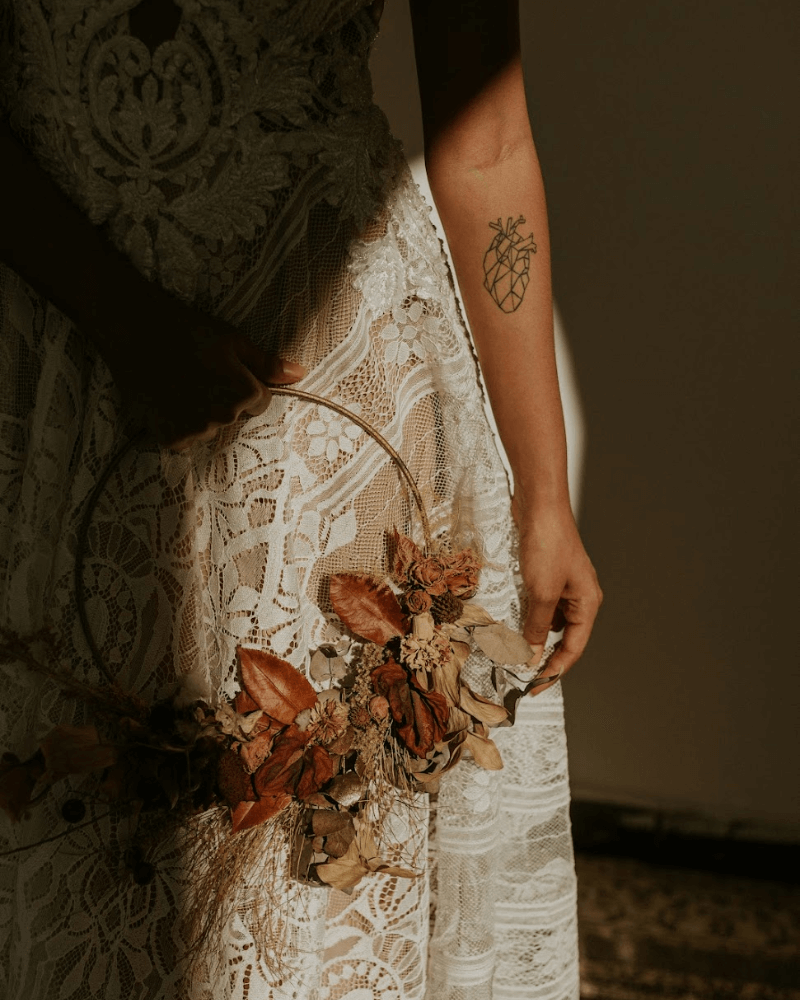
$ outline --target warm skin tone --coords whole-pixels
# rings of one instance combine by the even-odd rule
[[[563,640],[544,673],[550,677],[568,671],[585,649],[602,597],[595,571],[582,545],[569,503],[565,435],[555,360],[548,232],[544,189],[527,113],[519,46],[518,0],[473,0],[458,4],[411,0],[425,139],[425,162],[433,196],[446,232],[464,304],[500,435],[514,474],[513,512],[521,535],[521,568],[530,603],[523,633],[538,653],[551,627],[566,625]],[[503,309],[485,286],[484,258],[498,232],[489,223],[516,221],[522,216],[517,233],[528,245],[529,281],[520,301],[504,300]]]

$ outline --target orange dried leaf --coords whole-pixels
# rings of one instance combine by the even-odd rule
[[[407,634],[409,622],[392,590],[385,583],[365,574],[335,574],[330,577],[330,595],[332,606],[342,621],[351,631],[365,639],[383,645],[394,637]]]
[[[240,664],[243,688],[252,701],[272,717],[284,725],[290,725],[301,710],[315,706],[317,696],[307,679],[292,665],[264,650],[241,647],[237,648]],[[237,712],[242,710],[237,703]]]
[[[232,810],[232,827],[234,833],[257,826],[276,815],[292,802],[292,797],[284,792],[277,795],[264,797],[255,802],[242,802]]]

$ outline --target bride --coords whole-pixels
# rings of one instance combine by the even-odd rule
[[[82,581],[88,618],[103,659],[123,688],[150,702],[184,684],[198,697],[222,703],[237,692],[236,646],[265,647],[306,674],[309,651],[343,637],[325,583],[333,572],[386,572],[386,531],[411,529],[406,497],[385,454],[358,425],[329,410],[270,392],[270,386],[297,384],[355,414],[390,440],[417,479],[436,537],[471,546],[482,555],[481,605],[524,634],[539,658],[551,629],[564,634],[544,673],[553,678],[498,737],[505,770],[487,773],[467,760],[443,777],[420,848],[429,854],[428,874],[414,882],[380,874],[352,893],[290,885],[292,973],[276,979],[241,905],[214,947],[219,958],[188,974],[180,920],[181,888],[192,875],[169,846],[151,859],[156,878],[139,885],[124,865],[129,827],[109,819],[83,777],[20,820],[0,824],[0,993],[9,1000],[220,1000],[360,1000],[578,999],[577,946],[565,747],[559,679],[583,653],[602,597],[569,507],[563,422],[554,357],[547,221],[542,182],[526,109],[520,56],[517,0],[440,4],[411,0],[430,186],[450,244],[471,340],[439,242],[396,140],[372,98],[367,60],[384,4],[353,0],[4,0],[0,7],[0,147],[5,179],[0,272],[0,625],[20,635],[52,628],[74,676],[98,682],[77,614],[74,572],[82,511],[112,457],[139,427],[148,432],[107,482],[92,525]],[[0,746],[27,756],[50,727],[83,721],[81,704],[13,661],[0,664]],[[514,475],[513,501],[484,416],[475,353]],[[87,802],[89,823],[69,831],[64,797]],[[476,690],[487,685],[488,661],[474,654],[465,667]]]

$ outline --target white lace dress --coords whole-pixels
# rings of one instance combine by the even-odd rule
[[[440,243],[383,114],[373,105],[367,59],[378,14],[361,0],[176,0],[181,16],[175,37],[151,51],[127,29],[134,0],[0,0],[2,109],[17,134],[63,189],[142,272],[178,296],[235,323],[260,345],[308,366],[304,389],[331,398],[370,421],[400,451],[420,484],[435,530],[476,546],[484,558],[480,603],[515,626],[520,614],[507,483],[485,418],[475,364]],[[88,804],[96,822],[64,837],[0,858],[0,995],[8,1000],[344,1000],[578,1000],[575,900],[561,697],[557,687],[523,704],[514,727],[497,735],[506,769],[489,773],[464,762],[443,780],[430,837],[430,878],[412,880],[376,875],[349,896],[322,888],[293,889],[291,940],[297,956],[290,975],[278,983],[263,966],[244,917],[233,919],[215,947],[224,960],[217,974],[186,979],[178,929],[182,879],[192,876],[166,848],[150,885],[136,885],[121,860],[129,830],[104,818],[102,803]],[[92,631],[124,686],[150,699],[169,692],[183,673],[208,697],[228,697],[236,688],[235,645],[263,645],[305,671],[309,650],[339,634],[324,588],[328,573],[349,570],[385,572],[385,530],[413,530],[412,511],[385,454],[358,427],[325,409],[277,397],[264,415],[229,427],[213,442],[177,456],[146,445],[133,450],[110,480],[93,519],[84,583]],[[99,681],[76,618],[73,579],[77,527],[86,497],[128,432],[107,367],[68,319],[10,269],[0,265],[0,622],[22,632],[55,626],[75,673]],[[52,685],[11,664],[0,667],[0,745],[27,756],[54,722],[79,720],[81,709]],[[67,790],[41,804],[21,825],[0,821],[0,849],[32,845],[66,828],[60,812]],[[473,657],[470,682],[479,689],[487,664]]]

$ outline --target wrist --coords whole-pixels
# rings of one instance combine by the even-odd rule
[[[565,485],[546,489],[540,487],[527,489],[516,481],[512,501],[512,514],[519,527],[526,523],[559,520],[575,522],[568,490]]]

